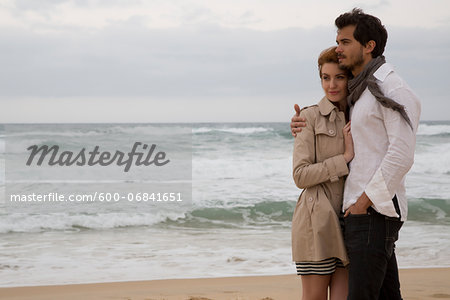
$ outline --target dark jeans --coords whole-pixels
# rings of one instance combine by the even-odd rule
[[[401,300],[400,286],[397,263],[395,253],[395,242],[398,238],[398,233],[403,223],[397,218],[387,217],[378,213],[373,209],[369,207],[367,215],[349,215],[344,219],[345,225],[344,233],[345,241],[350,262],[349,269],[349,291],[348,300]]]

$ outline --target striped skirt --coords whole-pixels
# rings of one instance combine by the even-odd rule
[[[297,275],[329,275],[334,273],[337,268],[345,268],[341,260],[335,257],[327,259],[321,261],[313,262],[296,262]]]

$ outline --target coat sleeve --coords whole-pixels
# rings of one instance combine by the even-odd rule
[[[321,162],[316,163],[315,158],[315,131],[314,129],[317,109],[309,108],[301,111],[300,116],[306,119],[306,125],[295,139],[293,155],[293,176],[296,186],[301,189],[307,188],[327,181],[336,182],[339,178],[348,174],[348,167],[343,155],[341,154],[331,157]]]

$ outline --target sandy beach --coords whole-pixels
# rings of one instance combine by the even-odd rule
[[[300,279],[295,275],[280,275],[274,276],[235,277],[221,278],[161,280],[128,282],[84,284],[24,287],[0,288],[0,299],[18,299],[49,300],[57,299],[61,300],[98,299],[152,300],[278,300],[301,299],[301,290]],[[450,299],[450,268],[432,268],[428,269],[404,269],[400,270],[402,292],[404,300],[445,299]]]

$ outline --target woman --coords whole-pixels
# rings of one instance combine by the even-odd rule
[[[327,299],[328,287],[330,287],[330,300],[346,299],[347,293],[347,281],[348,275],[345,266],[348,262],[339,220],[342,203],[344,183],[344,178],[348,173],[347,165],[353,158],[353,143],[348,120],[347,97],[347,83],[350,72],[339,68],[337,55],[335,51],[336,46],[323,51],[319,56],[318,63],[322,87],[326,96],[316,105],[305,108],[300,112],[300,116],[306,119],[306,125],[295,139],[293,158],[293,175],[295,183],[299,188],[304,189],[299,198],[294,212],[292,224],[292,245],[293,259],[296,263],[297,272],[302,278],[303,300]]]

